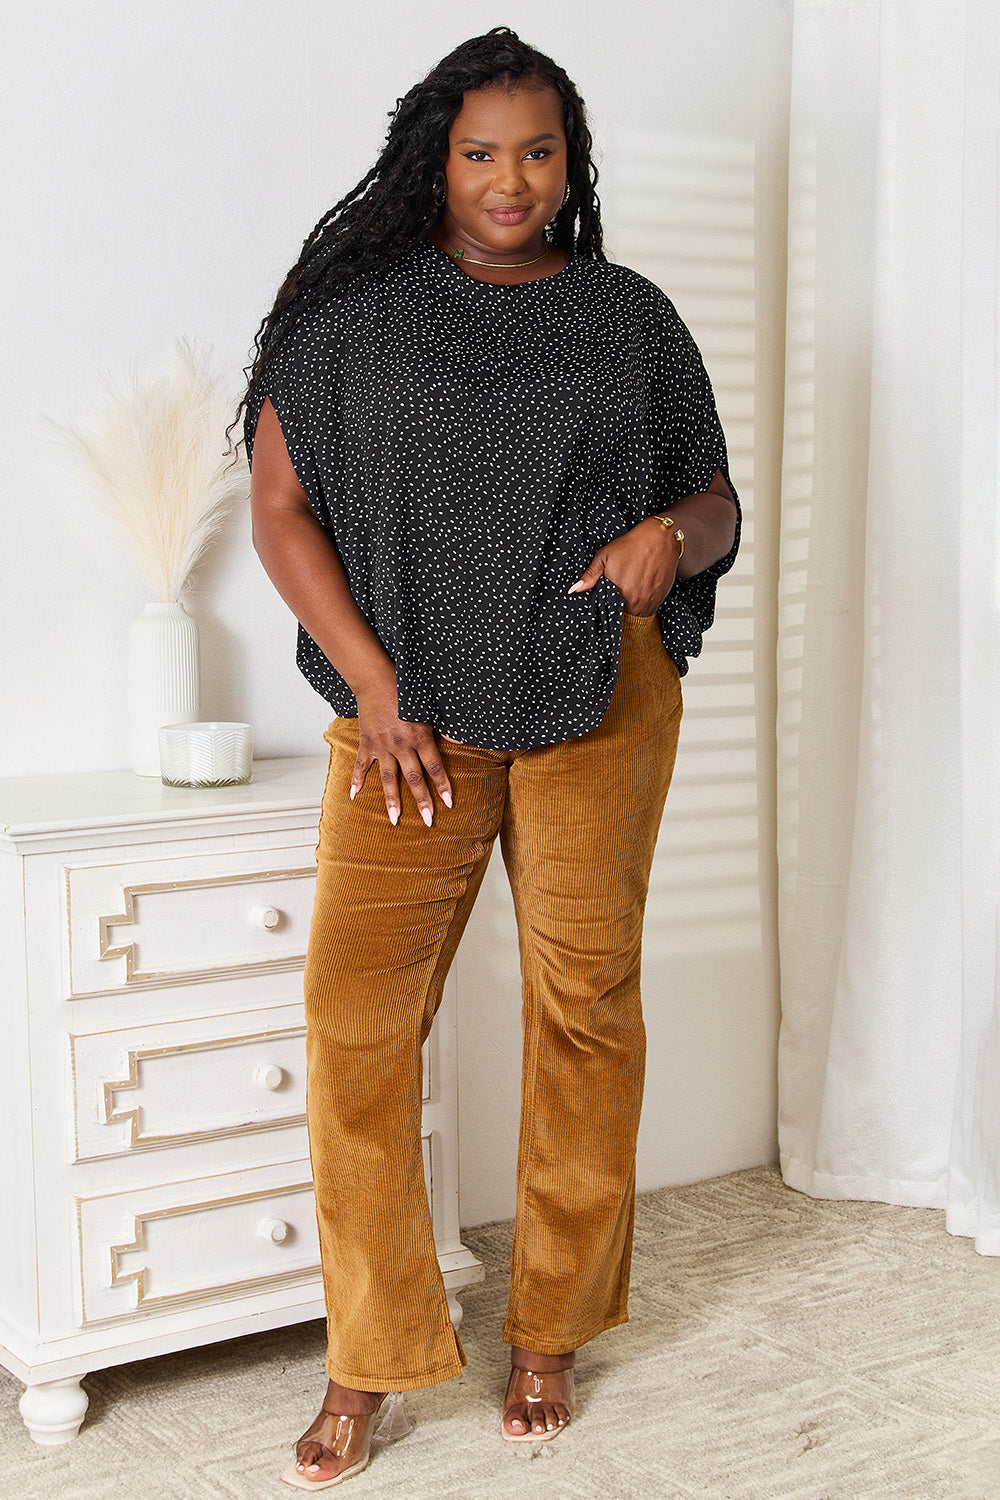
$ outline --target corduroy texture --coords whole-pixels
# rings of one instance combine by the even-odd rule
[[[358,742],[357,720],[335,720],[326,734],[332,752],[320,819],[316,896],[305,976],[309,1131],[328,1320],[327,1374],[342,1385],[369,1390],[407,1390],[456,1376],[466,1360],[449,1318],[425,1193],[420,1145],[421,1049],[440,1001],[443,985],[498,834],[513,893],[521,948],[524,1044],[516,1219],[505,1341],[541,1352],[562,1353],[626,1319],[634,1201],[635,1145],[641,1105],[645,1044],[639,989],[642,920],[652,856],[676,752],[681,714],[680,680],[653,618],[625,617],[618,683],[602,725],[584,737],[531,750],[502,753],[440,741],[454,792],[453,810],[438,804],[429,830],[406,795],[398,827],[389,825],[376,767],[353,804],[347,795]]]

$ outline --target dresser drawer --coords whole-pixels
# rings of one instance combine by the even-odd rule
[[[193,978],[230,975],[301,966],[306,951],[315,880],[314,844],[240,852],[206,853],[128,863],[65,865],[66,977],[69,998],[185,982]]]
[[[83,1325],[168,1310],[205,1299],[229,1299],[320,1276],[319,1251],[309,1161],[300,1161],[113,1194],[78,1198],[80,1320]],[[426,1188],[433,1212],[433,1134],[422,1137]]]
[[[68,1039],[73,1118],[72,1160],[80,1162],[305,1123],[304,1021],[300,1004],[218,1016],[70,1035]],[[431,1099],[430,1057],[432,1038],[423,1048],[423,1101]]]

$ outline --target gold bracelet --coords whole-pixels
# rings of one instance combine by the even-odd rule
[[[675,525],[677,524],[669,514],[664,513],[656,515],[652,518],[657,520],[665,530],[673,529],[675,536],[679,543],[678,562],[683,555],[685,539],[685,535],[683,531]]]

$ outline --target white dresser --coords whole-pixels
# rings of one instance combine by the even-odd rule
[[[88,1402],[78,1380],[86,1371],[324,1315],[304,1113],[302,971],[313,894],[316,834],[326,759],[256,761],[251,786],[202,791],[173,789],[126,771],[0,780],[0,1123],[0,1361],[28,1386],[20,1404],[25,1423],[37,1442],[65,1442],[76,1434]],[[454,1293],[483,1274],[459,1236],[455,997],[449,987],[424,1054],[424,1164],[439,1256],[456,1324],[462,1315]]]

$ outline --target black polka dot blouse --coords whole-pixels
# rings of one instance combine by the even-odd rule
[[[313,511],[336,545],[356,602],[396,665],[400,716],[470,744],[501,751],[530,748],[582,735],[600,724],[616,682],[624,605],[618,589],[603,577],[590,592],[568,594],[600,546],[684,496],[705,491],[719,468],[728,477],[726,445],[701,353],[669,298],[653,283],[624,265],[576,258],[552,276],[510,286],[477,281],[423,237],[384,273],[356,278],[349,293],[303,315],[283,338],[245,420],[248,457],[263,396],[270,395],[292,462]],[[740,530],[730,553],[703,573],[677,582],[658,614],[663,643],[683,674],[713,619],[716,580],[734,564]],[[339,716],[357,716],[353,692],[301,626],[296,657],[302,672]]]

